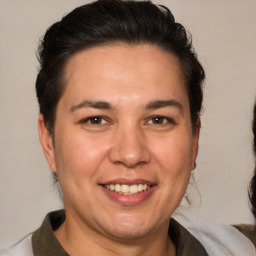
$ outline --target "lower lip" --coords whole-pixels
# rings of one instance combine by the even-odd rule
[[[111,199],[119,203],[120,204],[130,206],[140,204],[145,201],[151,196],[154,191],[156,186],[155,185],[150,187],[148,190],[136,193],[137,194],[127,195],[121,194],[115,191],[110,190],[101,185],[102,188],[106,195]]]

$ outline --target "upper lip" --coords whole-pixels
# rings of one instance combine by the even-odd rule
[[[145,179],[128,179],[123,178],[119,179],[114,179],[103,183],[99,183],[102,185],[119,184],[127,185],[142,184],[146,184],[150,186],[156,185],[156,183]]]

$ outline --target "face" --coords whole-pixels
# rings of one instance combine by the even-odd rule
[[[183,196],[187,186],[191,171],[195,166],[194,162],[197,154],[197,148],[199,128],[193,134],[190,119],[189,102],[182,73],[177,59],[171,54],[155,46],[145,45],[130,46],[122,44],[113,44],[85,50],[73,56],[66,65],[65,73],[66,89],[58,104],[56,116],[54,146],[51,137],[45,127],[42,116],[39,117],[39,129],[41,142],[51,170],[57,172],[63,192],[63,198],[67,217],[66,221],[73,220],[90,233],[123,239],[145,237],[151,234],[167,231],[170,216],[177,207]]]

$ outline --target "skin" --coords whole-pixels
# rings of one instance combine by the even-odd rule
[[[54,144],[44,122],[43,116],[39,115],[39,132],[41,145],[51,170],[57,172],[62,190],[66,217],[64,224],[55,233],[57,238],[68,253],[74,255],[107,255],[175,255],[175,247],[168,235],[169,218],[180,202],[186,190],[191,172],[195,167],[195,160],[198,152],[199,122],[193,134],[190,116],[189,102],[180,65],[175,56],[155,46],[147,44],[133,46],[120,43],[95,47],[79,52],[70,59],[65,68],[65,91],[58,104],[54,131],[55,139]],[[135,184],[145,182],[150,183],[151,189],[138,195],[121,195],[116,192],[110,192],[101,185],[114,183]]]

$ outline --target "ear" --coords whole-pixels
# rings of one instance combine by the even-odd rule
[[[202,120],[198,119],[196,125],[194,133],[193,150],[192,154],[193,153],[191,166],[191,170],[194,170],[196,167],[196,157],[197,159],[199,144],[198,146],[199,140],[199,138],[201,126],[201,121]]]
[[[52,134],[49,131],[45,124],[44,118],[42,114],[40,114],[38,118],[38,125],[39,137],[40,143],[47,161],[50,168],[53,172],[56,172],[55,158],[54,153],[54,147]]]

